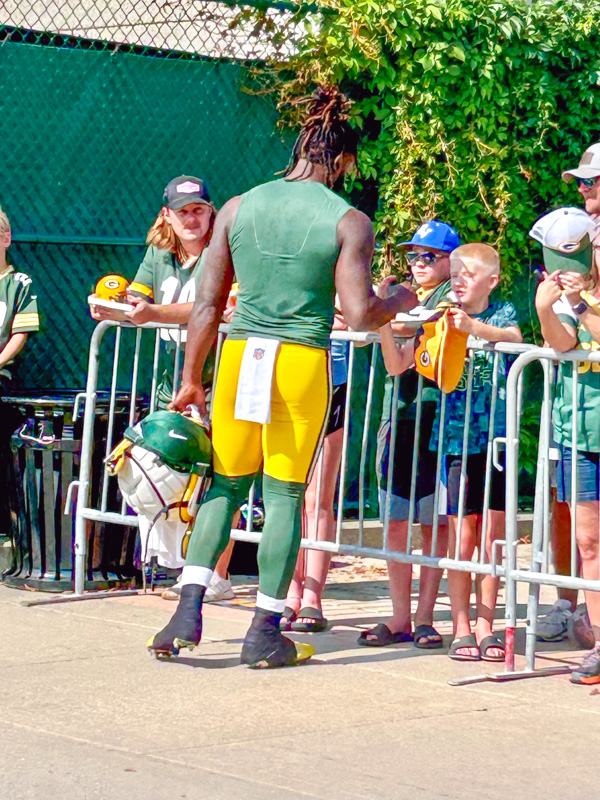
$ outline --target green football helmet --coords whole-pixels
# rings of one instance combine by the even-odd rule
[[[206,429],[199,419],[190,418],[179,413],[161,410],[153,413],[132,427],[126,429],[123,439],[106,459],[108,473],[117,476],[122,495],[135,512],[146,517],[154,523],[163,515],[169,520],[169,512],[178,510],[181,523],[187,524],[195,517],[196,508],[205,487],[212,460],[212,446]]]
[[[189,473],[210,465],[212,460],[212,446],[206,429],[199,421],[176,412],[160,410],[151,414],[131,428],[126,429],[124,437],[136,445],[142,447],[159,456],[162,462],[176,471]]]

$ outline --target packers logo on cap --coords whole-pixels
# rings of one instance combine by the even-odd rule
[[[129,282],[120,275],[113,274],[102,277],[98,282],[95,289],[95,296],[101,299],[114,301],[118,302],[124,299]]]
[[[467,343],[468,335],[450,326],[448,320],[448,308],[446,308],[441,317],[434,321],[423,324],[423,331],[418,338],[415,354],[416,370],[425,378],[435,382],[444,393],[449,393],[455,390],[462,376],[464,369],[464,363],[467,351]]]

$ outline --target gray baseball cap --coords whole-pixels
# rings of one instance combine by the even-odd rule
[[[197,177],[184,175],[173,179],[169,182],[165,188],[163,198],[163,205],[177,211],[189,204],[200,203],[210,205],[210,198],[205,181]]]
[[[562,179],[566,182],[570,182],[577,178],[581,178],[586,179],[600,177],[600,142],[590,146],[584,153],[577,168],[562,172]]]

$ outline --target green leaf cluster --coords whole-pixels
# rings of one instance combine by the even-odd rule
[[[455,225],[464,241],[485,241],[500,248],[503,266],[502,293],[517,304],[526,327],[531,316],[531,265],[541,262],[541,252],[527,234],[533,222],[544,212],[562,205],[580,205],[575,188],[560,181],[562,170],[576,165],[585,147],[600,139],[600,0],[537,1],[530,5],[521,0],[319,0],[296,55],[287,62],[277,84],[283,121],[295,123],[292,101],[322,81],[337,83],[354,100],[353,121],[362,134],[358,173],[349,188],[354,201],[374,217],[379,242],[377,270],[402,269],[397,247],[422,221],[437,218]]]

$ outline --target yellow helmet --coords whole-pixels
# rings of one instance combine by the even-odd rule
[[[96,285],[95,292],[96,297],[106,300],[116,301],[118,302],[124,300],[126,291],[129,283],[126,279],[119,275],[111,274],[100,279]]]

